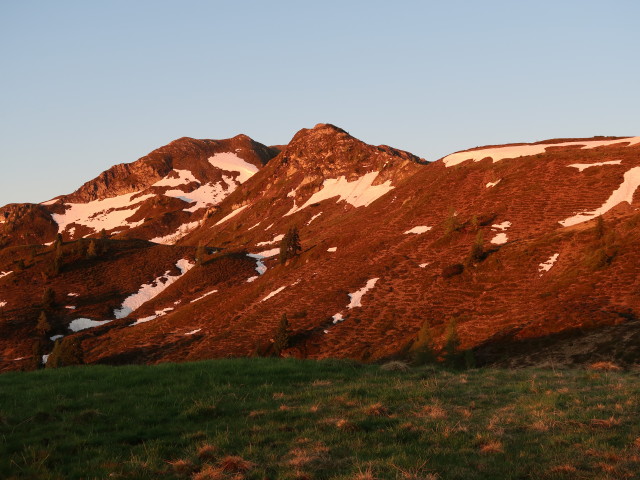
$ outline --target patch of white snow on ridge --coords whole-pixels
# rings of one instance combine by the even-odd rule
[[[251,283],[259,278],[259,276],[253,276],[248,278],[247,278],[246,282],[249,283]]]
[[[237,215],[249,206],[250,205],[245,205],[235,210],[217,222],[214,226],[216,226],[228,220]]]
[[[144,323],[146,323],[159,317],[166,315],[166,314],[175,309],[172,307],[167,307],[167,308],[157,311],[155,311],[155,314],[137,320],[129,326],[135,326]]]
[[[423,263],[419,264],[419,267],[422,268],[426,268],[430,263],[428,262]]]
[[[602,206],[595,210],[590,212],[582,212],[559,222],[564,227],[572,226],[592,219],[607,212],[622,202],[632,203],[634,194],[640,183],[640,167],[633,167],[625,173],[623,182],[618,189],[616,189]]]
[[[492,229],[505,231],[507,229],[512,226],[512,223],[508,221],[505,221],[499,224],[495,224],[491,226]]]
[[[193,335],[201,331],[201,329],[197,329],[193,330],[184,334],[184,336],[188,336]]]
[[[505,244],[508,240],[506,233],[500,233],[498,234],[492,238],[490,243],[498,245]]]
[[[200,221],[196,221],[181,225],[176,231],[172,233],[162,237],[156,237],[150,240],[152,242],[161,244],[170,245],[175,244],[179,240],[187,235],[196,228],[200,225]]]
[[[359,290],[353,293],[348,294],[351,300],[347,308],[362,307],[361,300],[364,295],[370,290],[374,287],[379,278],[375,278],[368,280],[365,286]]]
[[[307,223],[308,226],[311,222],[312,222],[317,218],[322,215],[322,212],[319,213],[313,216],[312,217]]]
[[[175,169],[171,171],[176,173],[178,177],[171,177],[167,176],[150,186],[152,187],[171,186],[175,186],[187,184],[193,182],[198,182],[198,180],[194,177],[192,172],[188,170]]]
[[[337,251],[337,247],[331,247],[327,249],[327,252],[331,252],[332,253]]]
[[[68,293],[67,296],[73,297],[77,297],[80,295],[76,293],[71,292],[73,293]]]
[[[61,214],[52,214],[52,218],[59,225],[59,232],[64,231],[69,224],[76,223],[91,228],[97,231],[102,229],[109,230],[125,225],[129,226],[125,220],[134,215],[143,201],[155,195],[149,194],[134,198],[139,193],[137,193],[126,194],[101,200],[97,200],[86,203],[73,203],[65,204],[66,208],[65,213]]]
[[[12,273],[13,273],[13,271],[3,272],[5,271],[0,271],[0,278],[2,278]]]
[[[190,203],[196,202],[195,204],[182,210],[192,213],[199,209],[219,204],[223,200],[236,189],[237,183],[230,177],[222,176],[223,181],[216,183],[210,183],[203,185],[192,191],[187,193],[179,190],[171,190],[164,193],[164,195],[180,198]]]
[[[540,264],[539,265],[539,269],[540,275],[541,277],[544,273],[549,271],[553,266],[557,260],[559,256],[559,253],[555,253],[557,254],[552,255],[547,261]]]
[[[529,144],[508,146],[489,148],[471,151],[456,152],[441,159],[447,168],[461,163],[470,160],[477,162],[487,157],[491,157],[494,163],[507,158],[516,158],[535,155],[545,153],[547,148],[554,147],[577,146],[582,146],[582,149],[591,149],[603,146],[628,143],[632,146],[640,143],[640,137],[631,137],[623,139],[600,141],[591,140],[566,142],[551,144]]]
[[[273,249],[267,250],[260,252],[256,255],[260,256],[262,258],[267,258],[272,257],[279,254],[280,250],[279,248],[275,248]]]
[[[65,306],[66,309],[70,309],[72,310],[76,309],[76,306]]]
[[[46,364],[50,355],[51,354],[44,354],[46,355],[42,355],[42,364]]]
[[[214,293],[218,292],[217,288],[213,290],[208,292],[197,298],[190,301],[190,303],[194,303]]]
[[[600,162],[588,164],[571,164],[567,166],[570,167],[576,168],[581,172],[586,169],[591,167],[609,165],[620,165],[622,161],[623,160],[616,160],[612,161]]]
[[[68,327],[70,331],[76,332],[99,326],[111,322],[111,320],[107,320],[99,321],[86,318],[79,318],[74,320],[70,323]]]
[[[7,305],[7,302],[5,301],[0,301],[0,308],[1,308]]]
[[[355,207],[367,206],[390,191],[394,188],[389,180],[379,185],[372,186],[373,181],[377,178],[379,172],[369,172],[358,179],[351,182],[347,181],[345,176],[341,176],[336,179],[328,179],[324,180],[322,189],[315,193],[301,206],[294,206],[285,216],[291,215],[315,203],[336,197],[339,197],[337,201],[345,201]]]
[[[271,240],[257,243],[256,245],[258,246],[262,246],[269,245],[273,243],[279,242],[284,238],[284,234],[281,234],[276,236]]]
[[[428,231],[432,229],[432,227],[428,226],[416,226],[411,229],[404,232],[404,234],[420,234],[425,233]]]
[[[64,337],[64,335],[62,335],[58,334],[60,335],[55,335],[50,337],[50,340],[55,342],[55,341]]]
[[[259,302],[263,302],[271,298],[276,295],[282,291],[287,287],[285,286],[281,286],[283,287],[280,287],[274,291],[270,293]]]
[[[247,254],[247,256],[252,258],[256,260],[256,270],[259,275],[263,275],[266,272],[267,268],[265,264],[261,261],[265,258],[264,257],[258,254]]]
[[[163,275],[157,278],[149,284],[143,284],[138,291],[125,299],[122,304],[121,308],[114,310],[114,316],[118,319],[127,317],[131,313],[145,303],[155,297],[177,280],[195,265],[184,258],[175,263],[181,273],[177,275],[170,275],[170,269]]]
[[[498,180],[494,182],[488,182],[485,187],[488,188],[494,187],[495,186],[500,183],[501,179]]]
[[[210,164],[225,171],[238,172],[239,174],[237,178],[240,183],[243,183],[250,178],[256,173],[258,172],[258,168],[254,165],[247,162],[234,153],[228,152],[216,154],[208,159]]]
[[[332,316],[332,323],[335,324],[344,321],[343,315],[340,313],[338,313]],[[326,331],[325,332],[326,334]]]

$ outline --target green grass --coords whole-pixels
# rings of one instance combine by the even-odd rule
[[[0,375],[0,479],[24,479],[124,478],[131,479],[261,479],[346,478],[435,479],[639,478],[640,464],[640,376],[637,371],[617,372],[482,369],[458,372],[425,367],[403,372],[384,371],[378,366],[336,361],[306,361],[267,359],[233,359],[175,365],[115,367],[96,366]]]

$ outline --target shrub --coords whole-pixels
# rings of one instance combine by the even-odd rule
[[[485,257],[485,254],[483,246],[484,239],[482,230],[477,232],[476,238],[472,246],[469,254],[468,263],[470,265],[483,261]]]
[[[411,347],[410,356],[413,364],[422,365],[435,362],[436,358],[434,351],[434,344],[430,326],[428,321],[426,320],[419,331],[416,339]]]
[[[299,255],[301,248],[300,240],[298,230],[296,226],[292,226],[288,231],[283,238],[280,243],[280,247],[279,258],[281,264],[285,264],[288,260],[295,257]]]
[[[459,366],[461,356],[459,351],[460,341],[457,331],[457,321],[455,317],[450,319],[445,336],[445,341],[443,349],[444,362],[451,366]]]
[[[55,304],[55,293],[53,289],[49,287],[47,287],[44,291],[43,295],[43,299],[42,306],[44,310],[51,310],[54,308]]]
[[[290,324],[289,323],[286,314],[283,314],[274,337],[274,342],[273,347],[275,356],[280,356],[283,350],[289,346],[291,338]]]
[[[98,255],[97,251],[96,242],[93,238],[88,245],[88,246],[86,255],[87,259],[93,259],[97,257]]]
[[[464,227],[463,223],[459,220],[457,215],[453,208],[451,208],[447,217],[444,224],[445,234],[450,234],[459,231]]]
[[[42,336],[46,336],[52,331],[52,327],[48,319],[45,311],[43,310],[40,314],[36,327],[37,333]]]
[[[463,273],[464,269],[464,265],[457,263],[458,264],[453,264],[443,268],[443,269],[441,274],[443,278],[449,278]]]
[[[84,363],[81,339],[77,337],[67,337],[60,340],[56,341],[53,350],[48,359],[47,364],[47,368],[56,368],[68,366],[80,365]]]

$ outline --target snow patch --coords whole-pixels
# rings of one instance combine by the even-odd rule
[[[491,148],[487,148],[479,150],[458,152],[444,157],[442,160],[446,167],[450,167],[461,163],[470,160],[477,162],[487,157],[491,157],[494,163],[507,158],[516,158],[541,154],[545,153],[547,148],[553,147],[576,146],[582,146],[582,149],[591,149],[599,147],[620,144],[629,143],[628,147],[640,143],[640,137],[630,137],[623,139],[600,141],[580,141],[566,142],[551,144],[531,144],[507,146]]]
[[[184,336],[188,336],[193,335],[201,331],[201,329],[197,329],[193,330],[184,334]]]
[[[338,313],[332,316],[332,323],[335,324],[344,321],[343,315],[340,313]],[[326,331],[325,332],[326,334]]]
[[[179,190],[171,190],[164,193],[164,195],[180,198],[190,203],[196,203],[183,211],[192,213],[200,209],[219,204],[223,200],[236,189],[237,184],[232,178],[222,175],[222,181],[215,183],[210,183],[203,185],[192,191],[187,193]]]
[[[213,290],[208,292],[197,298],[190,301],[190,303],[194,303],[214,293],[218,292],[217,288]]]
[[[279,242],[284,238],[284,234],[282,234],[275,236],[272,240],[268,241],[260,242],[255,245],[259,246],[262,246],[269,245],[273,243]]]
[[[118,319],[127,317],[131,313],[145,303],[155,297],[177,280],[195,265],[184,258],[176,262],[176,267],[180,270],[180,274],[176,275],[170,275],[170,269],[163,275],[157,278],[149,284],[143,284],[138,291],[125,299],[122,304],[121,308],[114,310],[114,316]]]
[[[200,221],[196,221],[181,225],[176,231],[172,233],[162,237],[155,237],[149,241],[160,244],[171,245],[175,244],[179,240],[187,235],[200,225]]]
[[[555,263],[559,257],[559,253],[555,253],[557,254],[552,255],[547,261],[540,264],[539,263],[539,267],[538,271],[540,272],[540,276],[549,271]]]
[[[246,282],[249,283],[251,283],[260,277],[258,276],[254,276],[247,278]]]
[[[589,164],[573,164],[567,166],[576,168],[581,172],[586,169],[591,167],[609,165],[620,165],[622,161],[620,160],[616,160],[614,161],[610,161],[593,163]]]
[[[70,323],[68,327],[70,331],[76,332],[84,330],[106,324],[113,320],[107,320],[99,321],[86,318],[79,318],[74,320]]]
[[[250,205],[245,205],[235,210],[217,222],[214,226],[216,226],[228,220],[237,215],[249,206]]]
[[[564,227],[572,226],[592,219],[607,212],[622,202],[632,203],[634,194],[640,183],[640,167],[634,167],[627,171],[624,175],[623,183],[614,191],[603,205],[594,211],[588,212],[582,212],[559,222]]]
[[[276,295],[282,291],[286,288],[286,286],[282,286],[270,293],[259,302],[263,302],[271,298]]]
[[[505,244],[508,240],[506,233],[499,233],[491,239],[491,243],[494,244],[498,245]]]
[[[418,265],[420,266],[418,267],[422,268],[426,268],[430,263],[431,262],[426,262]]]
[[[1,308],[7,305],[7,302],[5,301],[0,301],[0,308]]]
[[[508,221],[505,221],[499,224],[495,224],[491,226],[492,229],[504,231],[508,229],[508,228],[512,226],[512,223]]]
[[[46,364],[50,355],[51,354],[44,354],[46,355],[42,355],[42,364]]]
[[[66,309],[70,309],[72,310],[76,309],[76,306],[65,306]]]
[[[77,293],[75,293],[71,292],[73,293],[68,293],[67,296],[73,297],[77,297],[80,295]]]
[[[294,206],[285,216],[290,215],[318,202],[336,197],[339,197],[337,201],[345,201],[355,207],[367,206],[390,191],[394,188],[389,180],[379,185],[372,186],[373,181],[377,178],[379,172],[369,172],[358,179],[351,182],[347,181],[345,176],[341,176],[336,179],[325,179],[321,190],[315,193],[301,206]]]
[[[312,222],[317,218],[322,215],[322,212],[321,212],[317,214],[316,214],[313,216],[312,217],[307,223],[308,226],[311,222]]]
[[[428,226],[417,226],[413,228],[404,232],[404,234],[421,234],[426,232],[432,229],[432,227]]]
[[[486,184],[486,188],[490,188],[495,186],[500,183],[501,179],[498,180],[494,182],[489,182]]]
[[[332,253],[337,251],[337,247],[331,247],[327,249],[327,252],[332,252]]]
[[[254,175],[259,170],[256,166],[247,162],[234,153],[230,152],[216,154],[208,159],[209,163],[213,166],[225,171],[238,172],[239,174],[237,178],[240,183],[243,183]]]
[[[359,290],[353,293],[349,293],[350,302],[346,307],[350,309],[357,307],[362,307],[361,300],[364,295],[370,290],[374,287],[379,278],[374,278],[369,280],[368,280],[365,286]]]
[[[171,177],[167,176],[152,185],[152,187],[175,186],[187,184],[193,182],[198,182],[198,180],[194,177],[192,172],[188,170],[175,169],[171,171],[176,173],[178,177]]]
[[[86,203],[71,203],[64,205],[67,207],[64,214],[52,214],[52,218],[59,225],[59,232],[63,231],[72,223],[80,224],[98,231],[102,229],[109,230],[125,225],[130,226],[125,220],[134,215],[142,202],[155,195],[149,194],[134,198],[139,192],[130,194],[126,194],[101,200],[97,200]]]
[[[64,335],[55,335],[50,337],[50,340],[55,342],[55,341],[64,337]]]
[[[13,273],[13,271],[9,271],[7,272],[1,271],[0,274],[0,278],[4,278],[3,277],[8,275],[12,273]]]

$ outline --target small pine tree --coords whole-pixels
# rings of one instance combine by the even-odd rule
[[[32,345],[32,350],[31,369],[35,370],[43,368],[42,356],[47,352],[48,344],[49,344],[48,339],[40,337],[36,338]]]
[[[53,289],[49,287],[44,290],[43,296],[43,300],[42,305],[44,310],[48,311],[53,309],[55,304],[55,293]]]
[[[81,365],[84,363],[81,339],[77,337],[67,337],[55,342],[53,350],[48,359],[46,366],[48,368],[56,368],[75,365]]]
[[[469,255],[468,262],[469,265],[481,262],[484,258],[484,251],[483,244],[484,240],[483,233],[480,229],[477,234],[474,243],[471,248]]]
[[[275,356],[280,356],[283,350],[289,346],[291,337],[290,325],[287,317],[285,313],[282,316],[275,335],[274,338],[273,348]]]
[[[97,251],[96,242],[93,238],[89,244],[87,248],[86,258],[89,259],[93,259],[97,257],[98,255]]]
[[[51,332],[52,328],[51,324],[48,319],[46,312],[43,310],[40,314],[36,327],[36,331],[37,331],[39,335],[45,337]]]
[[[601,215],[597,217],[596,221],[595,230],[596,238],[600,239],[604,239],[606,229],[605,228],[605,224],[602,215]]]
[[[103,240],[108,238],[108,236],[105,229],[103,227],[100,232],[100,239],[104,239]]]
[[[458,231],[462,229],[463,225],[458,218],[453,208],[449,209],[449,214],[445,222],[445,233],[448,234]]]
[[[427,319],[425,320],[411,348],[410,356],[413,363],[417,365],[422,365],[435,362],[436,358],[434,351],[434,344],[430,325]]]
[[[206,254],[206,250],[203,244],[200,242],[197,247],[195,260],[197,265],[202,265],[204,261]]]
[[[293,225],[285,235],[282,240],[280,244],[279,260],[281,264],[285,264],[288,260],[295,257],[299,255],[302,248],[301,249],[300,239],[297,227]]]
[[[457,366],[459,363],[459,352],[460,340],[457,331],[457,321],[455,317],[450,319],[445,336],[445,342],[443,352],[445,362],[451,366]]]

